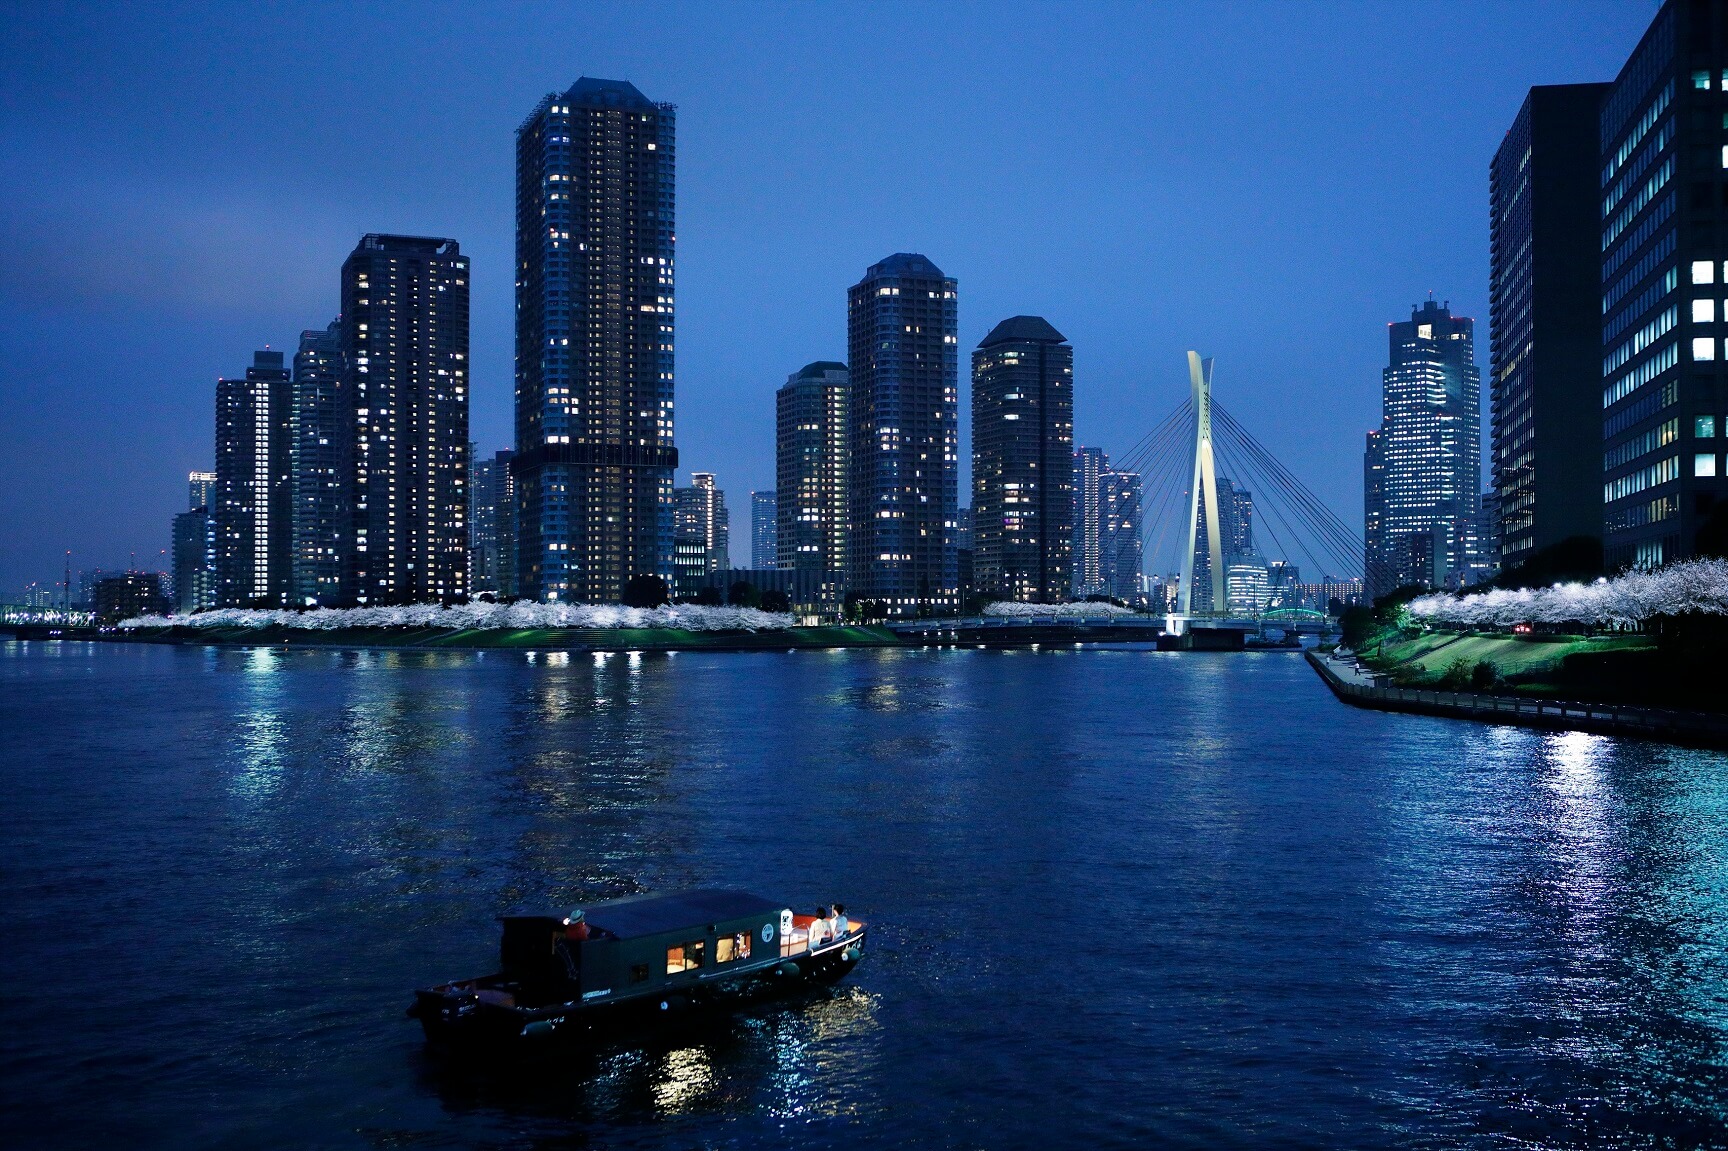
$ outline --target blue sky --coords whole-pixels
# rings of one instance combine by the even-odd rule
[[[1386,325],[1431,291],[1478,320],[1478,361],[1487,366],[1487,164],[1530,85],[1611,79],[1658,8],[1654,1],[1539,3],[1480,4],[561,4],[124,6],[13,4],[0,11],[0,601],[32,579],[56,579],[66,547],[79,567],[157,564],[189,470],[211,465],[214,381],[335,315],[340,261],[366,230],[453,236],[473,258],[473,436],[484,452],[510,445],[514,129],[538,99],[582,75],[624,79],[679,108],[677,439],[686,467],[716,471],[733,510],[736,562],[747,563],[748,490],[773,486],[773,390],[806,361],[845,358],[845,288],[894,250],[922,251],[959,280],[962,353],[1006,315],[1043,314],[1075,344],[1078,440],[1121,451],[1185,397],[1188,347],[1217,357],[1216,394],[1351,523],[1359,523],[1362,433],[1377,423]]]

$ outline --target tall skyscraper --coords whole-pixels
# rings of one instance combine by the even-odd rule
[[[791,375],[776,394],[777,568],[818,573],[824,601],[839,603],[844,596],[847,564],[849,436],[847,414],[849,375],[845,364],[816,360]]]
[[[1600,114],[1600,233],[1602,304],[1602,414],[1604,550],[1608,567],[1649,567],[1692,556],[1698,530],[1712,514],[1725,515],[1722,366],[1728,361],[1728,248],[1728,224],[1718,219],[1728,198],[1722,127],[1724,89],[1728,89],[1728,4],[1666,2],[1603,99]]]
[[[751,496],[751,567],[758,570],[769,570],[778,568],[777,541],[777,491],[752,491]]]
[[[1069,598],[1073,521],[1073,349],[1062,335],[1041,317],[1015,316],[997,324],[974,351],[972,369],[974,576],[978,586],[1013,601],[1055,603]]]
[[[1142,574],[1143,558],[1142,478],[1140,474],[1109,469],[1100,474],[1100,532],[1099,536],[1101,592],[1129,604],[1139,603],[1144,597]]]
[[[216,480],[211,512],[214,538],[215,597],[216,605],[281,607],[289,602],[292,572],[292,381],[280,351],[260,350],[242,378],[217,380],[215,428]]]
[[[214,472],[191,472],[188,478],[188,510],[175,516],[172,523],[171,564],[174,607],[179,611],[188,612],[215,606],[216,590],[214,563],[214,537],[210,507],[215,496],[216,476]]]
[[[1251,493],[1235,484],[1229,476],[1216,476],[1218,502],[1217,517],[1221,539],[1220,549],[1226,576],[1225,581],[1227,598],[1230,567],[1255,559],[1252,528],[1254,504]],[[1193,566],[1193,587],[1191,610],[1197,613],[1214,611],[1210,543],[1204,493],[1197,511],[1197,528]],[[1223,610],[1234,610],[1227,604]]]
[[[1452,315],[1448,306],[1429,300],[1413,310],[1410,321],[1388,324],[1390,364],[1383,372],[1383,420],[1378,435],[1371,437],[1366,455],[1365,560],[1370,598],[1404,585],[1462,586],[1477,558],[1472,551],[1480,500],[1480,380],[1473,353],[1473,319]]]
[[[350,527],[342,599],[360,605],[398,604],[444,600],[467,595],[468,500],[469,264],[455,240],[367,233],[342,266],[341,353],[346,385],[348,520]]]
[[[1563,538],[1601,535],[1599,377],[1602,334],[1599,231],[1599,107],[1608,84],[1533,87],[1490,165],[1490,319],[1491,477],[1501,513],[1488,525],[1483,550],[1510,568]]]
[[[519,508],[518,575],[524,597],[616,603],[631,576],[673,574],[673,473],[679,459],[673,442],[674,258],[674,106],[650,101],[628,82],[583,78],[564,93],[545,96],[517,132],[516,327],[516,476]]]
[[[1072,468],[1073,507],[1071,515],[1072,528],[1070,581],[1073,594],[1079,597],[1105,593],[1102,546],[1103,518],[1103,475],[1108,469],[1108,455],[1100,448],[1080,447],[1073,453]]]
[[[470,586],[473,593],[486,592],[505,596],[514,594],[513,568],[515,501],[510,468],[513,452],[501,449],[490,459],[475,459],[471,483],[472,501],[469,515],[470,537]]]
[[[297,604],[330,605],[341,602],[345,528],[344,454],[348,445],[348,414],[344,400],[340,320],[333,321],[325,330],[303,330],[293,364],[293,558],[292,601]]]
[[[958,609],[958,565],[954,537],[958,498],[958,378],[957,283],[922,255],[898,253],[869,268],[863,280],[849,289],[849,590],[886,605],[889,615],[949,614]]]
[[[1073,596],[1107,595],[1131,604],[1144,598],[1141,574],[1143,558],[1142,513],[1142,484],[1141,475],[1111,468],[1108,456],[1102,449],[1082,447],[1073,453],[1072,472],[1073,495],[1072,568]]]
[[[716,487],[714,473],[692,472],[690,486],[675,489],[675,537],[683,540],[700,541],[705,559],[705,573],[730,569],[729,534],[729,514],[725,503],[724,492]]]

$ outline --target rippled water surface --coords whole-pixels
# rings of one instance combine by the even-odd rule
[[[620,656],[297,652],[0,644],[0,1128],[15,1147],[1143,1146],[1688,1146],[1728,1144],[1728,756],[1662,746],[1346,709],[1297,657],[1096,651],[876,651]],[[690,885],[744,886],[806,907],[838,897],[873,926],[866,962],[831,995],[638,1048],[610,1048],[523,1067],[456,1068],[428,1057],[404,1010],[414,985],[491,969],[497,914]]]

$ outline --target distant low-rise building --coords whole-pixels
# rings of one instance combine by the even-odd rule
[[[167,615],[171,609],[159,573],[129,571],[97,580],[93,590],[93,608],[99,623],[110,624],[144,615]]]

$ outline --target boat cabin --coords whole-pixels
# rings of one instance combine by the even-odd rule
[[[702,890],[672,894],[629,897],[584,907],[587,939],[574,939],[562,918],[545,916],[502,916],[501,965],[504,978],[519,987],[518,1002],[589,1002],[651,994],[738,971],[756,968],[782,957],[782,936],[792,933],[791,912],[782,905],[745,892],[725,890]]]

